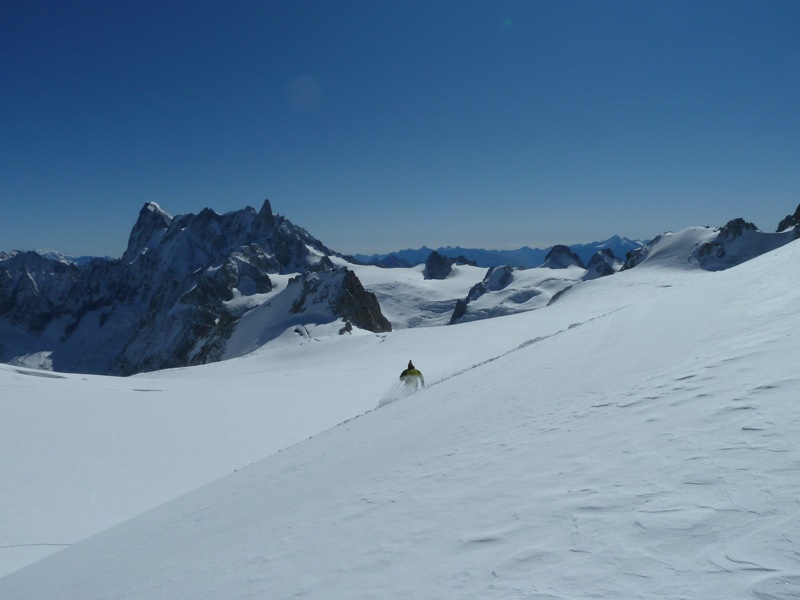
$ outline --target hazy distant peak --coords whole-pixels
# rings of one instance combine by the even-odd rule
[[[478,248],[467,248],[460,246],[448,246],[437,248],[440,255],[453,257],[463,256],[483,267],[507,265],[518,267],[538,267],[545,261],[548,253],[552,248],[541,249],[524,246],[515,250],[493,250]],[[628,252],[641,247],[645,243],[616,235],[606,240],[585,244],[572,244],[569,249],[578,256],[584,265],[589,262],[597,251],[604,248],[610,249],[616,257],[624,258]],[[396,266],[415,265],[425,262],[432,250],[424,246],[417,250],[408,249],[386,254],[378,254],[368,255],[356,254],[355,258],[367,264],[377,264],[383,266]]]

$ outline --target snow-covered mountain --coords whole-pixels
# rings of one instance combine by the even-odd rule
[[[456,264],[447,280],[424,279],[421,265],[410,270],[357,266],[358,279],[379,298],[395,288],[394,302],[381,303],[388,318],[406,324],[390,333],[325,334],[327,325],[306,325],[308,336],[286,331],[245,356],[213,364],[120,378],[62,374],[0,365],[0,567],[0,599],[21,600],[310,598],[315,599],[419,598],[794,599],[800,596],[798,443],[800,380],[795,369],[800,292],[792,277],[800,263],[800,247],[796,240],[723,271],[704,269],[705,244],[743,259],[765,246],[742,252],[722,230],[694,228],[661,236],[634,265],[609,277],[579,279],[546,308],[446,327],[407,327],[419,315],[419,301],[463,296],[486,269]],[[409,396],[399,392],[397,375],[411,357],[425,375],[428,387]],[[499,269],[485,280],[487,294],[502,294],[529,270]],[[248,330],[273,327],[265,312],[253,310]],[[432,322],[447,323],[449,314],[428,309]],[[574,265],[551,273],[586,272]],[[795,238],[796,228],[776,235]]]
[[[622,269],[632,268],[649,260],[667,255],[689,263],[694,263],[709,271],[723,270],[740,264],[784,245],[797,238],[799,230],[797,221],[785,228],[780,225],[776,234],[761,231],[753,224],[739,218],[730,221],[722,228],[690,228],[677,234],[670,232],[659,236],[641,248],[629,254]],[[691,240],[690,251],[687,251],[687,239]],[[782,225],[788,221],[784,220]]]
[[[228,339],[243,314],[270,294],[279,292],[272,278],[295,273],[289,294],[317,299],[314,314],[317,323],[340,320],[342,326],[387,332],[390,328],[375,300],[343,266],[333,275],[326,275],[324,289],[330,297],[322,299],[319,273],[336,269],[329,257],[337,255],[301,228],[273,213],[267,200],[259,212],[251,208],[220,215],[209,209],[173,218],[155,203],[147,203],[142,209],[121,260],[95,260],[81,265],[32,252],[0,255],[0,361],[67,372],[127,375],[138,372],[210,362],[223,357]],[[281,316],[288,321],[309,308],[302,302],[288,305]]]

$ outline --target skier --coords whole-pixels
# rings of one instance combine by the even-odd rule
[[[408,386],[419,388],[424,386],[424,378],[421,372],[415,368],[411,360],[409,360],[408,367],[400,375],[400,380],[404,382]]]

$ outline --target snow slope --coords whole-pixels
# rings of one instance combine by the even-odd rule
[[[575,286],[547,309],[455,326],[405,329],[390,334],[324,337],[285,335],[248,356],[222,363],[126,379],[35,376],[1,368],[2,406],[2,514],[20,516],[3,524],[1,546],[34,541],[79,543],[0,579],[0,599],[353,598],[796,598],[800,596],[800,494],[797,402],[800,380],[797,371],[800,292],[792,278],[800,260],[800,244],[795,242],[725,272],[705,272],[675,258],[689,255],[673,248],[633,269]],[[428,388],[372,411],[410,357],[425,374]],[[177,495],[228,471],[228,475],[181,497]],[[39,498],[53,488],[51,504]]]
[[[381,336],[354,329],[354,336],[336,336],[340,323],[326,326],[304,325],[302,338],[290,327],[283,336],[244,358],[193,368],[177,369],[125,378],[49,373],[0,364],[0,453],[7,459],[0,462],[0,515],[10,517],[0,519],[0,575],[6,574],[175,497],[371,409],[394,394],[398,375],[410,358],[426,365],[426,377],[435,379],[486,359],[525,339],[525,332],[510,332],[502,338],[475,343],[470,329],[454,329],[447,338],[461,347],[461,351],[448,357],[441,350],[441,333],[401,331]],[[363,268],[374,285],[407,290],[394,306],[407,305],[398,313],[412,319],[431,318],[425,299],[464,294],[484,270],[471,267],[446,281],[425,281],[418,270]],[[276,325],[255,308],[229,343],[231,351],[240,353]],[[276,277],[276,290],[260,299],[268,302],[285,288],[287,276]]]

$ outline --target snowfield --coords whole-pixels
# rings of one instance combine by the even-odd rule
[[[438,302],[463,296],[482,275],[425,282],[416,270],[359,270],[365,288],[395,299],[385,314],[400,325],[393,333],[338,336],[331,326],[308,327],[306,336],[289,331],[246,356],[210,365],[121,378],[56,374],[0,365],[0,568],[0,599],[19,600],[312,598],[330,600],[422,598],[793,599],[800,597],[800,372],[800,291],[794,279],[800,260],[798,241],[728,270],[709,273],[682,259],[698,244],[691,232],[668,237],[668,245],[634,269],[573,286],[548,308],[451,326],[407,327],[438,319]],[[383,402],[410,358],[425,375],[426,389]]]

